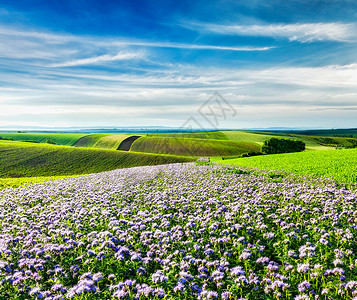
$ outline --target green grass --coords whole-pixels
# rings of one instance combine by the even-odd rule
[[[357,138],[357,128],[353,128],[355,129],[332,129],[312,130],[294,131],[290,131],[290,133],[297,134],[305,135],[320,136],[325,136],[332,137],[336,136],[345,137],[352,137]]]
[[[0,140],[3,138],[8,139],[12,139],[15,141],[30,141],[40,143],[44,143],[48,140],[54,141],[56,144],[61,145],[71,146],[75,144],[77,140],[81,138],[87,134],[71,133],[16,133],[6,133],[0,132]]]
[[[0,189],[7,188],[13,188],[25,186],[25,185],[37,183],[51,181],[68,177],[69,176],[41,176],[39,177],[32,177],[12,178],[0,178]],[[78,175],[73,175],[70,177],[76,176]]]
[[[244,131],[222,131],[229,139],[235,141],[254,142],[260,145],[262,145],[264,141],[268,139],[273,137],[282,138],[286,138],[297,139],[303,141],[306,145],[306,150],[330,150],[331,148],[326,145],[322,145],[308,136],[304,136],[295,134],[285,133],[266,132]]]
[[[94,173],[121,168],[148,165],[166,164],[171,163],[193,161],[189,158],[165,155],[149,154],[88,148],[80,148],[41,144],[6,141],[0,141],[0,155],[1,159],[0,170],[0,178],[36,177],[41,176],[63,176]]]
[[[269,139],[271,136],[264,134],[257,133],[253,132],[245,131],[223,131],[221,132],[227,136],[229,140],[235,141],[254,142],[260,144],[262,144],[264,140]]]
[[[340,182],[350,184],[357,183],[357,149],[345,149],[341,150],[312,151],[306,152],[283,154],[267,155],[244,158],[223,160],[220,158],[211,158],[211,162],[216,162],[241,166],[244,167],[252,167],[262,169],[276,170],[290,172],[297,174],[306,174],[318,176],[332,177],[333,178]]]
[[[110,135],[103,137],[97,141],[93,147],[96,148],[107,149],[116,150],[118,149],[120,144],[126,139],[132,135],[126,135],[116,134],[114,135]]]
[[[131,150],[139,152],[156,153],[190,156],[237,156],[252,151],[259,151],[260,147],[256,144],[251,142],[238,142],[218,140],[187,138],[165,137],[150,137],[145,136],[138,139],[132,144]]]
[[[111,134],[91,134],[82,137],[76,141],[73,145],[73,146],[80,147],[93,147],[100,139],[109,135]]]
[[[92,134],[83,137],[78,140],[74,145],[74,146],[79,147],[89,147],[103,149],[118,150],[119,147],[122,142],[126,139],[132,136],[131,134]]]
[[[229,140],[229,138],[222,132],[218,131],[214,131],[212,132],[200,132],[180,133],[172,133],[152,134],[146,134],[149,136],[172,137],[181,138],[189,138],[206,139],[225,140]]]
[[[305,139],[310,140],[319,144],[329,147],[354,148],[357,148],[357,138],[334,137],[314,136],[304,136]]]

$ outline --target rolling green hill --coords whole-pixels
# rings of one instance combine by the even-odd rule
[[[353,183],[357,183],[357,149],[344,149],[342,150],[310,151],[306,152],[268,155],[234,159],[211,158],[211,161],[220,163],[236,165],[244,167],[252,167],[262,169],[276,170],[290,172],[297,174],[307,174],[321,176],[332,177],[338,181],[350,184]]]
[[[309,141],[311,141],[327,147],[331,147],[350,148],[356,148],[357,146],[357,138],[336,137],[318,136],[300,136]]]
[[[93,147],[100,139],[109,135],[112,135],[110,134],[89,134],[91,135],[86,135],[77,140],[73,145],[73,146],[78,147]]]
[[[353,128],[349,129],[332,129],[312,130],[292,131],[290,131],[290,133],[295,134],[305,135],[318,136],[340,137],[357,138],[357,128]]]
[[[236,141],[249,142],[253,142],[257,143],[262,144],[264,140],[269,139],[271,136],[265,134],[252,132],[248,131],[223,131],[221,132],[227,136],[229,140]]]
[[[225,133],[218,131],[213,131],[211,132],[199,132],[179,133],[172,133],[152,134],[148,134],[148,136],[154,136],[167,137],[186,138],[208,139],[223,140],[229,140],[229,139]]]
[[[165,155],[148,154],[99,149],[70,147],[41,144],[6,141],[0,141],[0,155],[1,159],[0,170],[0,178],[8,177],[17,178],[15,177],[48,176],[59,176],[94,173],[116,169],[137,166],[162,164],[193,161],[190,158]]]
[[[330,150],[329,145],[324,145],[320,143],[308,136],[304,136],[295,134],[276,132],[266,132],[244,131],[222,131],[230,140],[235,141],[254,142],[262,146],[263,141],[272,137],[297,139],[303,141],[306,145],[306,150]]]
[[[138,139],[133,143],[131,149],[132,151],[152,153],[158,153],[191,156],[234,156],[253,151],[259,151],[260,149],[259,145],[251,142],[238,142],[218,140],[199,139],[191,138],[163,137],[156,137],[146,136]]]
[[[74,144],[74,146],[79,147],[89,147],[101,149],[120,150],[120,146],[124,141],[130,137],[133,137],[133,135],[127,134],[93,134],[82,137]],[[125,149],[128,147],[124,147]]]
[[[15,141],[25,141],[29,142],[46,143],[49,139],[59,145],[63,145],[70,146],[74,145],[77,140],[86,135],[87,134],[71,133],[25,133],[27,132],[19,133],[6,133],[0,132],[0,140],[5,139],[11,139]]]
[[[93,147],[94,148],[106,149],[117,150],[122,142],[126,139],[130,137],[132,135],[126,135],[116,134],[114,135],[110,135],[103,137],[96,142]]]

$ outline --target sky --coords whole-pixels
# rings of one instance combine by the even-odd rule
[[[206,128],[262,128],[277,127],[322,128],[357,128],[357,0],[220,0],[216,1],[202,0],[109,1],[105,0],[0,0],[0,126],[91,127],[160,126]]]

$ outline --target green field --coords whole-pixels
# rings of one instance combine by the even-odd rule
[[[42,144],[6,141],[0,141],[0,155],[1,159],[0,170],[0,178],[36,177],[41,176],[59,176],[94,173],[116,169],[136,166],[166,164],[169,163],[193,161],[189,158],[165,155],[149,154],[97,149],[68,147]]]
[[[342,137],[357,138],[357,128],[353,128],[351,129],[331,129],[313,130],[295,131],[289,133],[291,133],[304,135],[319,136],[340,137]]]
[[[14,188],[23,186],[31,184],[43,182],[47,182],[68,177],[69,176],[40,176],[38,177],[31,177],[11,178],[0,178],[0,189],[7,188]],[[70,177],[78,176],[80,175],[73,175]]]
[[[74,146],[79,147],[89,147],[103,149],[118,150],[122,142],[133,135],[129,134],[90,134],[92,135],[87,135],[79,139],[74,145]]]
[[[307,141],[310,141],[327,147],[348,148],[356,148],[357,146],[357,138],[334,137],[313,136],[299,136],[297,137],[301,137]]]
[[[220,131],[214,131],[212,132],[200,132],[180,133],[172,133],[152,134],[148,134],[148,136],[156,136],[167,137],[186,138],[190,138],[205,139],[224,140],[229,140],[229,139],[226,134]]]
[[[103,137],[96,142],[93,146],[93,148],[108,149],[114,150],[118,150],[120,144],[126,139],[132,135],[122,135],[116,134],[114,135],[110,135]]]
[[[93,147],[100,139],[112,134],[89,134],[91,135],[86,135],[78,139],[73,145],[73,146],[78,147]]]
[[[75,144],[77,140],[88,134],[72,133],[17,133],[6,133],[0,132],[0,139],[12,139],[15,141],[23,141],[41,143],[46,143],[49,139],[59,145],[71,146]]]
[[[260,145],[266,140],[273,137],[282,138],[286,138],[297,139],[303,141],[306,145],[306,150],[329,150],[331,149],[330,145],[323,145],[309,136],[305,136],[287,133],[262,132],[248,131],[222,131],[230,140],[237,141],[244,141],[248,142],[249,141],[254,142]]]
[[[131,150],[136,152],[157,153],[190,156],[235,156],[252,151],[259,151],[260,149],[259,145],[251,142],[238,142],[217,140],[186,138],[164,137],[157,137],[145,136],[136,140],[132,145]]]
[[[252,167],[262,169],[276,170],[290,172],[297,174],[307,174],[317,176],[331,177],[340,182],[350,184],[357,183],[357,149],[346,149],[342,150],[310,151],[307,152],[280,154],[258,156],[245,158],[231,159],[212,158],[211,161],[220,163],[236,165],[244,167]]]
[[[264,140],[268,139],[272,136],[269,135],[258,133],[247,131],[223,131],[221,132],[227,136],[229,140],[235,141],[254,142],[260,144],[262,144]]]

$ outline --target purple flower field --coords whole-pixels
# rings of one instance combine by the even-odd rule
[[[131,168],[38,184],[21,188],[0,190],[0,299],[240,299],[357,299],[357,214],[357,192],[339,188],[332,180],[283,174],[271,177],[268,172],[236,169],[225,166],[186,164]]]

